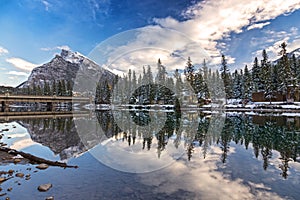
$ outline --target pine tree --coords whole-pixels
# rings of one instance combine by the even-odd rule
[[[194,75],[195,69],[189,56],[185,67],[184,73],[186,78],[186,80],[191,86],[193,88],[195,87],[194,83],[195,79],[195,73]]]
[[[72,83],[69,79],[67,82],[66,89],[66,95],[68,96],[72,96]]]
[[[183,88],[183,83],[181,78],[181,74],[180,74],[178,69],[176,69],[174,74],[175,82],[175,94],[179,97],[181,97],[181,93]]]
[[[280,88],[280,90],[286,97],[286,99],[287,101],[290,96],[290,93],[288,92],[288,88],[291,84],[293,80],[292,74],[291,71],[288,57],[286,48],[287,46],[285,42],[283,42],[280,46],[281,50],[279,54],[280,56],[281,54],[280,63],[280,77],[282,77]]]
[[[44,95],[50,95],[51,92],[50,89],[49,83],[46,81],[44,81],[43,94]]]
[[[33,83],[32,90],[31,89],[32,94],[31,92],[32,95],[37,95],[37,88],[35,83]]]
[[[205,98],[204,87],[204,82],[202,74],[200,70],[195,74],[194,81],[194,91],[197,95],[198,99],[198,102],[202,102],[202,104]]]
[[[132,88],[135,90],[137,86],[137,79],[135,70],[133,70],[132,75]],[[132,92],[134,92],[133,90]]]
[[[233,77],[233,98],[236,99],[241,99],[242,97],[242,83],[241,76],[238,72],[238,70],[235,70]]]
[[[244,82],[243,81],[244,85],[243,86],[244,90],[244,94],[243,98],[246,102],[251,101],[252,97],[252,78],[247,66],[247,64],[244,69],[244,74],[243,78]]]
[[[252,76],[253,88],[253,92],[259,92],[260,84],[261,86],[260,73],[260,68],[259,66],[257,57],[255,57],[252,69]]]
[[[203,82],[204,80],[203,87],[204,96],[206,99],[210,98],[210,96],[208,86],[209,76],[209,72],[205,59],[203,61],[203,68],[202,66],[203,74]]]
[[[65,80],[61,80],[61,96],[66,96],[66,87]]]
[[[223,81],[226,95],[226,103],[228,98],[231,98],[231,85],[229,71],[227,64],[227,62],[225,56],[226,55],[222,55],[221,70],[220,69],[221,73],[221,77]]]
[[[157,66],[157,72],[156,81],[154,81],[158,84],[165,85],[166,80],[166,76],[167,72],[166,73],[166,68],[163,64],[162,66],[162,63],[160,59],[158,59]]]
[[[55,84],[57,84],[55,80],[52,82],[52,95],[57,95],[57,85]]]
[[[265,99],[269,99],[269,100],[271,104],[271,99],[275,97],[274,85],[272,82],[272,71],[273,71],[270,63],[268,60],[268,56],[265,49],[262,51],[262,55],[263,59],[261,61],[261,71],[260,75],[261,75],[262,89],[264,91],[264,95]]]
[[[57,94],[58,96],[62,96],[62,85],[61,81],[58,81]]]
[[[39,84],[36,88],[36,95],[42,95],[42,90],[40,85]]]

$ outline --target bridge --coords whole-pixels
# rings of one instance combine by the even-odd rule
[[[47,105],[47,110],[53,110],[55,106],[53,105],[57,105],[63,103],[72,103],[89,104],[93,102],[93,98],[91,97],[68,96],[54,96],[56,95],[50,96],[44,96],[24,95],[11,95],[7,93],[3,95],[0,95],[1,109],[2,112],[8,112],[9,110],[9,105],[11,105],[19,102],[32,103],[46,103]]]

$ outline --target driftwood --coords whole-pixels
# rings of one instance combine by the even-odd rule
[[[78,168],[78,166],[67,165],[66,163],[56,161],[52,161],[41,158],[21,151],[17,151],[17,150],[5,147],[0,147],[0,151],[2,151],[15,156],[20,155],[24,158],[25,158],[31,161],[32,162],[40,164],[43,163],[52,166],[57,166],[65,168]]]

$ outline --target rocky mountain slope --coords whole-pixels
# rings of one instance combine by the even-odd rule
[[[100,82],[100,84],[105,81],[113,85],[113,82],[116,77],[113,73],[107,70],[102,68],[97,64],[91,60],[77,52],[73,52],[68,50],[63,49],[60,54],[55,56],[51,61],[33,69],[27,81],[24,82],[17,87],[20,88],[24,88],[31,87],[35,84],[37,86],[43,86],[46,82],[51,85],[54,80],[57,81],[63,80],[72,82],[72,84],[78,85],[77,89],[82,90],[81,92],[85,91],[85,92],[94,90],[95,87],[90,83],[95,82]]]

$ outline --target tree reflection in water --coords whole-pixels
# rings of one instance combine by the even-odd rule
[[[130,123],[130,120],[122,117],[122,111],[118,111],[118,114],[113,114],[110,112],[97,112],[97,118],[104,132],[108,138],[114,137],[128,143],[128,145],[135,145],[135,141],[137,137],[142,138],[142,144],[141,149],[150,150],[154,137],[157,141],[157,154],[158,158],[165,149],[167,145],[174,145],[176,148],[183,143],[185,147],[188,160],[192,159],[195,148],[200,148],[204,159],[206,158],[209,149],[211,145],[217,145],[221,148],[222,152],[220,159],[224,163],[226,162],[230,147],[231,142],[242,145],[248,150],[250,142],[252,144],[253,152],[257,160],[261,155],[263,162],[263,169],[268,170],[269,162],[273,155],[272,151],[278,151],[281,155],[280,159],[281,163],[279,167],[282,171],[282,178],[288,178],[289,161],[296,161],[300,154],[300,132],[298,123],[300,118],[295,118],[293,123],[289,122],[285,119],[279,119],[278,117],[258,116],[237,115],[229,116],[227,114],[223,130],[219,133],[208,131],[211,117],[202,113],[197,114],[199,124],[197,130],[196,134],[190,134],[189,126],[183,126],[183,130],[179,131],[181,117],[185,118],[188,120],[196,114],[189,114],[177,115],[176,112],[166,112],[166,120],[155,123],[164,123],[159,131],[155,133],[147,131],[146,125],[152,120],[156,120],[150,117],[149,111],[135,110],[130,112],[131,120],[136,123]],[[125,119],[123,130],[120,129],[115,121],[114,117],[119,117],[124,120]],[[168,143],[170,137],[175,137],[173,144]]]
[[[269,116],[248,116],[243,114],[235,115],[227,115],[222,132],[209,131],[210,123],[215,119],[202,113],[183,113],[179,114],[171,110],[149,112],[144,110],[131,110],[129,120],[122,111],[112,111],[96,112],[97,121],[106,137],[93,134],[91,135],[87,134],[88,138],[83,138],[87,141],[91,141],[89,146],[84,145],[82,138],[78,136],[74,122],[71,118],[41,119],[36,118],[19,120],[18,122],[27,129],[33,141],[40,143],[50,148],[55,154],[59,154],[62,159],[66,159],[92,148],[100,142],[108,138],[113,138],[128,143],[128,146],[140,145],[141,150],[147,151],[153,148],[154,138],[157,143],[155,146],[158,158],[160,158],[162,152],[166,150],[167,145],[173,145],[177,148],[181,145],[185,146],[187,159],[191,160],[195,152],[195,148],[200,148],[202,157],[205,159],[211,146],[215,145],[219,146],[222,151],[220,159],[225,164],[230,149],[230,145],[234,143],[242,145],[247,149],[251,147],[256,158],[263,161],[262,166],[264,170],[267,170],[270,164],[270,159],[274,157],[274,151],[280,152],[280,167],[282,177],[286,179],[288,177],[289,161],[299,162],[300,150],[300,118],[292,118]],[[193,131],[187,122],[197,119],[197,130]],[[150,122],[156,126],[158,131],[155,131],[147,126]],[[160,115],[164,115],[166,120],[154,120],[160,118]],[[116,122],[122,120],[122,130]],[[141,139],[143,142],[137,143],[137,139]]]

